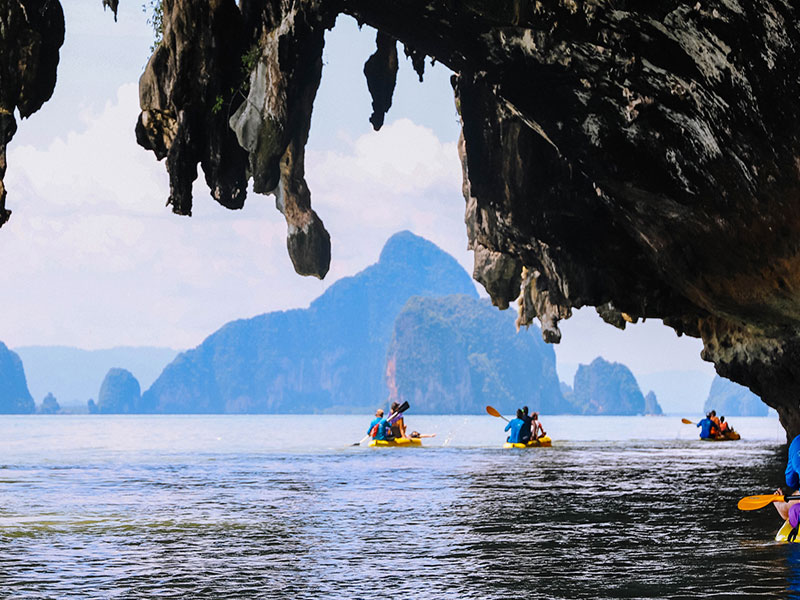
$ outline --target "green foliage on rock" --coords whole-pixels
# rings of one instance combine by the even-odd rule
[[[151,54],[160,45],[163,39],[164,27],[164,16],[162,0],[149,0],[141,6],[147,17],[147,24],[151,26],[153,32],[154,38],[150,48]]]

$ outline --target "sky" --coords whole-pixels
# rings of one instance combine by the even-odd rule
[[[472,254],[468,251],[457,144],[459,125],[449,81],[451,73],[441,65],[428,66],[422,85],[402,54],[396,92],[383,129],[375,133],[368,121],[371,105],[362,69],[374,46],[375,31],[343,16],[326,38],[322,83],[316,98],[306,159],[306,173],[313,205],[332,237],[332,267],[324,281],[296,276],[285,249],[286,224],[271,198],[250,193],[242,211],[228,211],[212,201],[200,172],[194,192],[193,217],[176,216],[164,205],[169,191],[165,166],[135,143],[134,128],[138,113],[138,82],[154,37],[140,3],[121,2],[117,23],[97,2],[64,1],[66,32],[54,97],[20,126],[8,149],[7,202],[13,217],[0,231],[0,248],[5,264],[0,273],[0,339],[9,346],[64,345],[90,349],[130,346],[194,347],[224,323],[272,311],[306,306],[340,277],[352,275],[376,261],[387,238],[405,228],[436,243],[472,272]],[[653,320],[621,331],[603,323],[592,309],[582,309],[562,325],[563,341],[556,348],[560,378],[571,384],[575,369],[600,355],[630,366],[646,393],[651,385],[667,409],[700,411],[715,371],[700,359],[701,341],[683,337]]]

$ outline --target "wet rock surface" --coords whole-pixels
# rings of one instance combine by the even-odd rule
[[[52,95],[56,81],[56,69],[59,58],[59,50],[64,40],[65,25],[62,7],[57,1],[39,0],[8,0],[0,4],[0,226],[7,222],[11,214],[5,205],[7,193],[3,181],[6,170],[6,148],[16,132],[17,126],[14,114],[17,110],[21,118],[28,117],[40,108]]]
[[[421,76],[425,55],[452,68],[455,97],[463,125],[461,149],[469,240],[476,253],[476,279],[483,282],[499,307],[519,298],[521,326],[540,318],[545,340],[559,341],[558,322],[579,306],[596,306],[605,320],[621,328],[644,318],[659,318],[678,332],[704,339],[704,358],[715,363],[720,374],[750,387],[777,410],[789,435],[800,433],[800,218],[796,209],[800,182],[800,114],[799,7],[780,0],[639,3],[628,0],[501,0],[240,0],[163,0],[164,32],[141,82],[142,115],[136,133],[141,144],[166,160],[171,186],[169,202],[179,214],[191,214],[191,185],[200,163],[213,197],[228,208],[242,207],[248,177],[257,193],[273,193],[288,223],[288,249],[298,272],[323,277],[330,261],[330,240],[312,205],[304,176],[303,153],[320,72],[324,32],[342,12],[378,29],[377,50],[365,69],[374,101],[373,126],[378,127],[390,105],[399,42]],[[18,49],[22,42],[5,27],[2,43]],[[59,33],[47,34],[50,45],[60,46]],[[2,110],[13,110],[8,99],[3,85]],[[19,15],[16,6],[34,2],[9,4],[8,15]],[[4,138],[14,128],[3,120]]]

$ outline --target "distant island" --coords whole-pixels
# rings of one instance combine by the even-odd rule
[[[747,388],[729,380],[716,376],[712,382],[708,397],[704,406],[704,413],[714,409],[719,416],[768,416],[769,407],[761,399]]]
[[[645,399],[634,376],[628,367],[620,363],[612,363],[599,356],[588,365],[580,365],[574,377],[573,387],[562,385],[566,396],[573,406],[576,414],[595,415],[659,415],[663,413],[654,393],[650,391]]]
[[[488,404],[509,415],[522,405],[544,414],[623,415],[662,414],[653,391],[644,396],[627,366],[597,358],[589,365],[579,365],[572,387],[558,380],[554,348],[544,342],[537,326],[516,331],[514,311],[500,311],[478,295],[471,277],[454,258],[426,240],[405,230],[388,239],[377,263],[354,275],[335,282],[306,309],[279,311],[228,323],[191,350],[177,354],[142,394],[140,383],[126,366],[123,353],[134,363],[151,367],[173,351],[162,349],[117,349],[113,351],[81,351],[65,348],[28,347],[25,351],[39,367],[59,357],[82,373],[89,373],[88,356],[118,363],[106,370],[95,399],[84,400],[85,411],[98,414],[151,413],[191,414],[246,413],[368,413],[394,399],[409,401],[417,414],[482,414]],[[27,386],[20,356],[1,346],[0,364],[5,370],[1,411],[31,413],[37,410]],[[48,391],[37,411],[45,415],[64,412],[55,396]]]
[[[393,235],[384,246],[378,262],[354,276],[341,279],[333,284],[307,308],[272,313],[229,323],[210,336],[197,348],[180,354],[142,396],[138,411],[162,413],[370,413],[385,402],[389,392],[385,379],[387,351],[397,317],[410,297],[458,294],[477,299],[478,295],[471,277],[452,257],[427,240],[406,231]]]
[[[488,301],[468,296],[448,296],[436,298],[411,297],[395,320],[393,337],[388,351],[387,378],[393,399],[410,401],[415,412],[444,414],[451,413],[482,413],[488,404],[509,415],[523,404],[544,413],[557,414],[573,412],[572,407],[563,398],[556,372],[556,361],[553,347],[543,341],[540,330],[534,326],[527,330],[516,331],[514,314],[509,311],[500,311]]]
[[[79,405],[85,408],[87,399],[97,397],[100,387],[110,368],[124,368],[135,375],[143,387],[149,387],[167,365],[178,355],[178,350],[159,347],[119,347],[92,350],[63,346],[21,346],[12,349],[23,362],[29,390],[34,399],[39,403],[48,394],[52,394],[62,407],[72,410]]]
[[[36,407],[27,385],[22,361],[16,353],[8,349],[6,345],[0,342],[0,383],[0,414],[20,414],[33,413]]]

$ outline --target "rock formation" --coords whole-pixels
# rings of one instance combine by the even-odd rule
[[[96,406],[96,412],[106,414],[124,414],[138,412],[141,396],[140,385],[134,376],[127,370],[120,368],[112,368],[108,372],[101,385]]]
[[[0,342],[0,414],[26,414],[35,412],[35,403],[28,389],[22,362],[17,354],[7,348],[4,343]]]
[[[48,392],[48,393],[43,399],[41,404],[38,409],[39,414],[57,414],[60,410],[60,406],[56,398],[52,393]]]
[[[447,296],[438,298],[411,298],[396,319],[392,340],[387,353],[387,377],[394,400],[410,402],[414,413],[453,414],[485,414],[485,405],[492,405],[503,413],[513,415],[517,408],[527,404],[531,410],[547,414],[574,413],[573,406],[563,399],[557,376],[555,353],[552,347],[543,342],[536,327],[533,331],[516,332],[513,315],[495,310],[487,301],[465,296]]]
[[[393,235],[386,243],[377,262],[354,276],[341,279],[332,285],[306,309],[279,311],[228,323],[207,338],[196,348],[180,354],[142,396],[142,412],[177,413],[278,413],[372,412],[386,401],[389,391],[384,380],[387,352],[397,316],[412,296],[435,296],[461,294],[477,300],[474,282],[455,259],[427,240],[405,231]]]
[[[768,416],[768,407],[760,399],[748,389],[736,383],[717,376],[713,381],[703,409],[705,413],[715,409],[718,416]]]
[[[651,389],[645,396],[645,404],[644,415],[662,415],[663,411],[658,401],[655,393]]]
[[[749,387],[778,412],[788,435],[800,434],[800,221],[795,217],[800,187],[800,103],[800,7],[785,0],[725,0],[642,2],[627,0],[406,0],[240,0],[163,0],[163,37],[142,78],[138,141],[168,163],[173,211],[191,213],[190,186],[200,162],[213,198],[232,209],[242,206],[247,176],[258,193],[274,193],[288,224],[288,248],[297,272],[323,277],[328,267],[331,240],[311,205],[302,161],[315,92],[319,83],[324,32],[342,12],[378,29],[377,50],[366,72],[374,99],[372,122],[377,128],[391,103],[397,40],[422,75],[425,55],[452,68],[456,100],[462,121],[461,153],[470,245],[476,252],[475,275],[501,307],[519,298],[521,325],[539,318],[546,341],[560,340],[559,322],[578,306],[595,306],[606,321],[620,327],[644,318],[659,318],[679,333],[703,338],[705,359],[715,363],[718,373]],[[48,94],[45,75],[34,80],[38,94],[27,96],[28,75],[49,72],[61,41],[58,1],[22,0],[6,4],[1,16],[3,142],[13,133],[12,106],[29,115]],[[32,38],[43,40],[40,53],[28,52]],[[0,222],[8,215],[0,203]]]
[[[17,109],[21,118],[26,118],[39,109],[52,95],[56,81],[56,69],[59,58],[59,50],[63,42],[65,29],[63,12],[59,2],[48,0],[17,0],[0,3],[0,227],[9,219],[11,212],[5,208],[6,191],[3,181],[6,169],[6,148],[18,128],[14,114]]]
[[[590,365],[579,365],[574,378],[574,396],[573,401],[579,411],[588,415],[638,415],[647,414],[645,399],[634,376],[626,366],[620,363],[611,363],[598,356]]]

